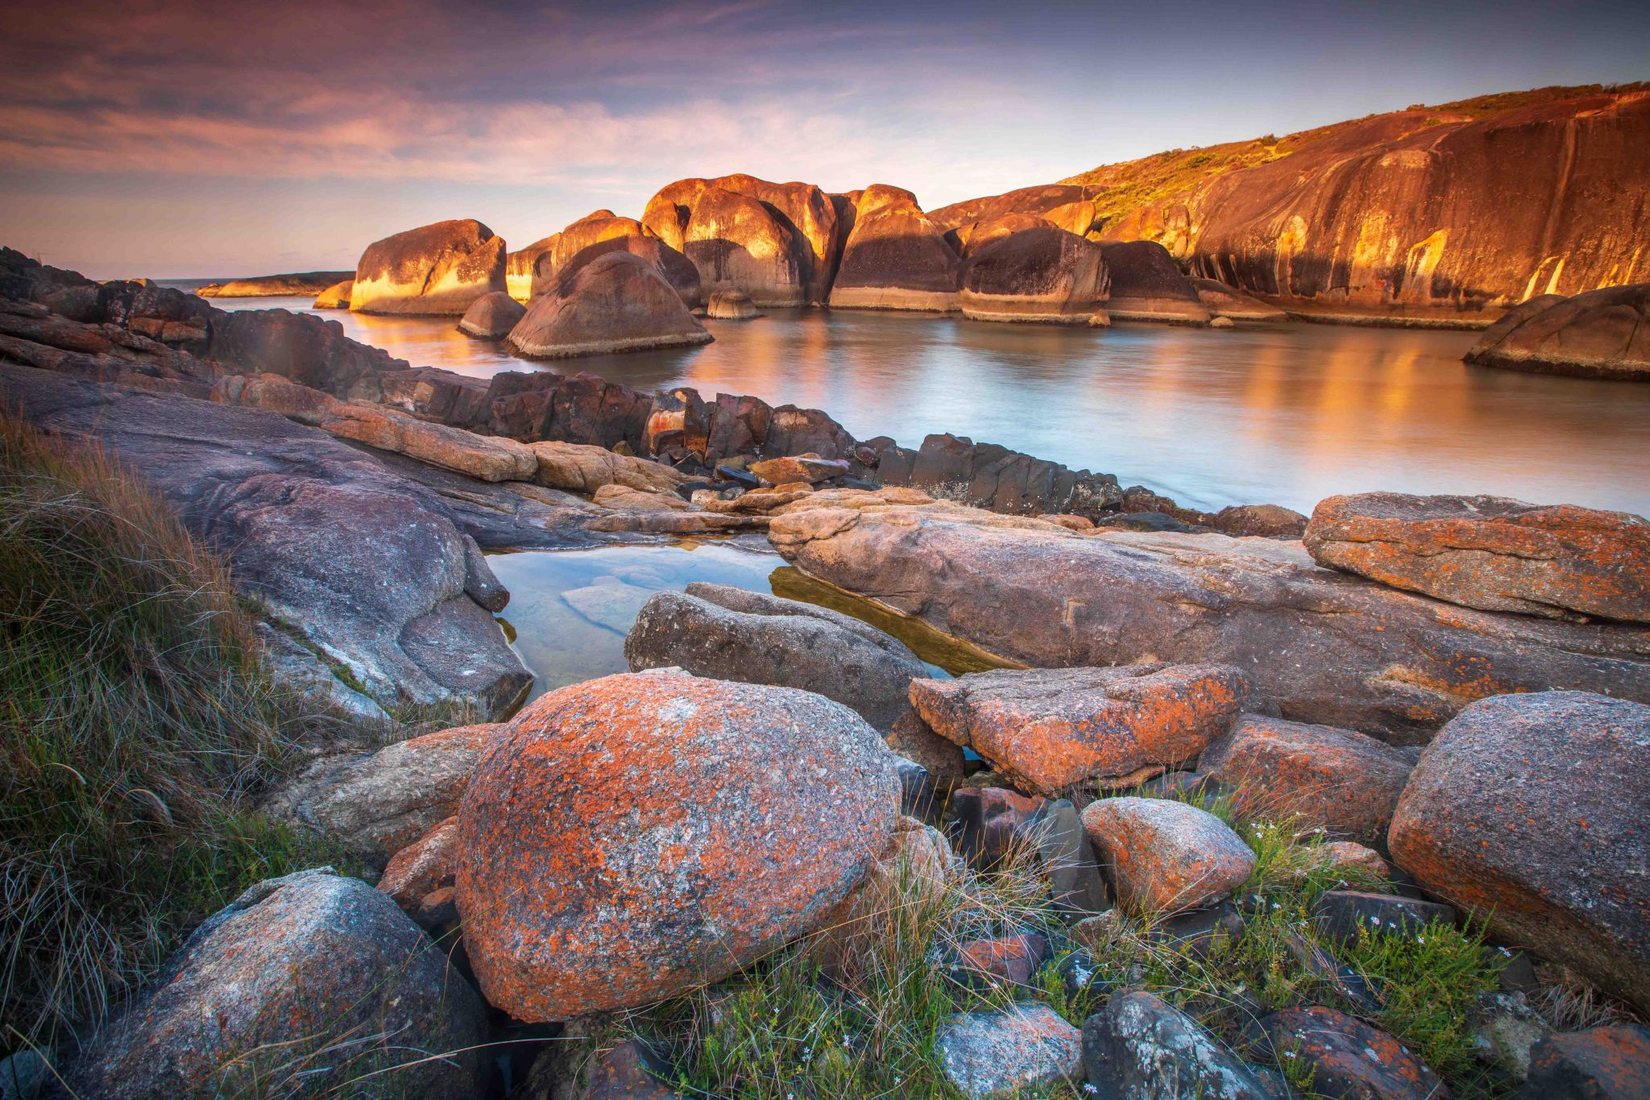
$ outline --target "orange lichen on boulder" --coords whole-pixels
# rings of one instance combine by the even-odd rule
[[[1082,814],[1083,825],[1101,863],[1108,872],[1114,894],[1122,908],[1136,914],[1167,914],[1203,906],[1224,898],[1246,881],[1256,861],[1253,853],[1232,830],[1212,814],[1182,802],[1165,799],[1114,796],[1091,803]]]

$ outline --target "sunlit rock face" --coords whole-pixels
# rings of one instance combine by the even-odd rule
[[[1094,188],[1070,184],[1053,184],[1023,188],[997,195],[967,200],[934,210],[929,214],[933,221],[948,231],[961,231],[975,225],[982,225],[1013,215],[1034,217],[1078,233],[1086,233],[1092,224]],[[1080,229],[1075,226],[1084,219],[1079,213],[1086,205],[1089,223]]]
[[[839,226],[839,204],[813,184],[773,183],[740,173],[712,179],[684,179],[665,186],[649,201],[642,217],[643,227],[672,247],[685,253],[700,273],[706,293],[718,290],[739,290],[749,294],[758,306],[798,305],[825,302],[844,235]]]
[[[520,356],[539,358],[557,358],[709,343],[713,338],[693,316],[671,285],[643,258],[622,249],[597,256],[562,280],[555,291],[536,297],[506,340],[506,347]]]
[[[201,297],[235,298],[240,297],[307,297],[318,295],[348,276],[350,272],[320,271],[264,276],[232,280],[199,288],[195,293]]]
[[[854,226],[845,243],[829,302],[832,307],[932,311],[948,311],[956,308],[959,258],[942,231],[923,213],[912,192],[879,183],[862,192],[856,205]]]
[[[980,320],[1083,324],[1108,297],[1110,281],[1100,245],[1067,231],[1045,223],[992,240],[972,253],[962,272],[961,309],[966,317]]]
[[[388,237],[368,246],[358,264],[351,292],[350,310],[371,313],[461,316],[481,295],[506,289],[505,242],[483,224],[470,218],[435,223]]]
[[[559,232],[538,240],[517,251],[506,253],[506,288],[509,295],[519,302],[526,303],[532,296],[534,270],[539,259],[553,248],[560,238]]]
[[[702,303],[703,296],[698,270],[682,253],[650,232],[637,220],[618,216],[606,209],[596,211],[574,222],[542,243],[544,247],[535,258],[527,300],[555,291],[560,284],[597,257],[613,251],[627,251],[648,261],[689,307]]]
[[[1162,245],[1149,241],[1105,242],[1100,246],[1111,278],[1111,295],[1106,310],[1114,319],[1152,321],[1199,325],[1207,324],[1212,317],[1194,287]]]

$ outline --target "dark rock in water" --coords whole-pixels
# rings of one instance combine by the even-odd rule
[[[373,313],[461,316],[476,299],[491,292],[505,292],[505,241],[473,218],[438,222],[387,237],[368,246],[358,262],[351,290],[350,310]]]
[[[946,434],[928,436],[916,453],[890,445],[880,452],[877,470],[885,485],[908,485],[946,497],[958,498],[977,506],[1016,514],[1058,512],[1095,518],[1121,501],[1121,492],[1114,476],[1074,470],[992,444],[977,444],[967,438]]]
[[[1499,497],[1415,496],[1388,492],[1329,497],[1317,505],[1303,541],[1318,563],[1462,605],[1486,610],[1513,611],[1558,618],[1585,615],[1645,623],[1650,621],[1650,520],[1626,513],[1602,511],[1570,505],[1537,506]]]
[[[911,192],[878,183],[863,190],[856,205],[852,232],[848,235],[830,295],[830,307],[949,312],[957,307],[959,257],[941,231],[921,210]]]
[[[1650,282],[1609,287],[1550,302],[1542,309],[1519,307],[1517,313],[1488,330],[1463,358],[1470,364],[1531,372],[1632,380],[1650,380]]]
[[[726,586],[694,582],[681,594],[660,591],[648,600],[627,636],[625,652],[631,670],[677,667],[698,676],[811,690],[849,706],[879,730],[886,732],[906,710],[906,692],[912,679],[926,674],[926,666],[899,641],[865,623],[829,609]]]
[[[569,225],[560,232],[529,247],[526,275],[530,282],[527,294],[519,293],[519,287],[512,290],[520,300],[529,301],[544,294],[554,293],[585,265],[610,252],[623,251],[632,253],[651,265],[689,307],[697,305],[703,298],[698,271],[678,249],[647,233],[639,221],[617,216],[607,210],[599,210]]]
[[[1455,924],[1456,911],[1447,905],[1394,895],[1344,890],[1324,892],[1313,905],[1312,913],[1319,932],[1331,941],[1345,945],[1356,943],[1360,934],[1417,936],[1431,923]]]
[[[1317,566],[1298,544],[1277,540],[1121,532],[1081,535],[1040,526],[1032,529],[986,514],[893,508],[871,512],[819,506],[773,517],[768,538],[785,558],[808,573],[854,593],[871,597],[1004,658],[1042,667],[1125,664],[1145,658],[1216,662],[1246,669],[1261,694],[1277,702],[1286,718],[1360,730],[1396,743],[1421,743],[1466,704],[1485,695],[1560,687],[1599,691],[1650,702],[1650,630],[1620,625],[1585,625],[1462,609]]]
[[[1211,314],[1203,304],[1196,290],[1161,244],[1151,241],[1103,241],[1101,247],[1111,282],[1110,296],[1105,309],[1113,320],[1142,320],[1206,326]]]
[[[525,314],[525,308],[503,291],[495,291],[478,298],[465,313],[458,326],[459,330],[470,336],[483,339],[501,339],[509,333]]]
[[[1246,1031],[1258,1048],[1274,1058],[1290,1057],[1312,1073],[1312,1090],[1319,1095],[1348,1100],[1448,1100],[1450,1093],[1444,1083],[1393,1036],[1345,1014],[1324,1006],[1279,1011],[1251,1025]]]
[[[976,320],[1084,324],[1108,297],[1110,281],[1099,244],[1047,224],[1006,235],[981,247],[973,246],[962,270],[959,302],[965,316]]]
[[[961,1014],[942,1025],[934,1044],[941,1068],[952,1085],[969,1100],[988,1100],[1025,1089],[1076,1081],[1082,1070],[1082,1034],[1043,1003],[1017,1003],[1005,1009]]]
[[[200,926],[137,1001],[102,1029],[69,1067],[65,1083],[77,1095],[132,1100],[211,1094],[223,1085],[269,1075],[304,1058],[353,1076],[352,1093],[364,1096],[473,1095],[482,1087],[479,1056],[483,1006],[465,980],[451,970],[429,939],[384,895],[361,882],[322,869],[261,882]]]
[[[465,701],[486,717],[509,708],[532,679],[488,611],[474,600],[499,586],[471,538],[456,526],[440,497],[357,449],[273,413],[96,385],[29,368],[0,365],[0,394],[29,420],[47,431],[96,442],[168,501],[194,536],[227,556],[237,591],[258,601],[266,615],[298,634],[325,681],[340,666],[381,705]]]
[[[1516,1094],[1517,1100],[1643,1100],[1650,1095],[1650,1028],[1630,1023],[1598,1027],[1574,1033],[1557,1035],[1537,1041],[1531,1049],[1529,1075],[1524,1088]]]
[[[559,358],[711,343],[712,337],[688,310],[675,290],[643,259],[625,250],[603,254],[560,281],[555,292],[537,297],[506,339],[508,349],[529,358]]]
[[[844,706],[807,692],[652,672],[612,676],[559,689],[536,700],[484,751],[461,806],[457,897],[468,955],[487,1001],[521,1021],[544,1022],[648,1003],[718,980],[819,925],[859,882],[891,837],[898,819],[899,783],[893,759],[870,726]]]
[[[1286,1094],[1263,1074],[1240,1059],[1190,1017],[1147,991],[1114,994],[1102,1009],[1083,1023],[1082,1040],[1088,1083],[1101,1096],[1145,1100],[1149,1098],[1198,1097],[1208,1100],[1281,1100]]]
[[[1470,911],[1486,922],[1491,936],[1573,968],[1601,988],[1650,1009],[1650,883],[1643,869],[1650,865],[1650,786],[1633,778],[1650,774],[1650,706],[1590,693],[1557,691],[1502,696],[1473,703],[1450,722],[1427,748],[1403,792],[1388,836],[1394,861],[1429,893]]]

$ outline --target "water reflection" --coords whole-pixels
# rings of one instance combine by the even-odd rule
[[[1459,361],[1473,333],[1302,325],[1217,330],[1122,324],[1108,330],[996,325],[945,318],[814,310],[774,312],[755,322],[706,322],[718,339],[704,348],[586,358],[556,368],[588,370],[643,390],[685,385],[826,409],[861,439],[884,433],[913,446],[929,432],[952,431],[1141,483],[1203,508],[1247,501],[1274,501],[1304,510],[1330,493],[1377,489],[1417,492],[1482,492],[1650,513],[1650,386],[1527,375],[1467,367]],[[368,317],[328,312],[352,335],[412,361],[484,376],[506,369],[536,369],[492,344],[463,338],[446,319]],[[294,304],[284,299],[218,301],[231,309]]]

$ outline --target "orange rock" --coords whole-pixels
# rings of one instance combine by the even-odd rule
[[[470,218],[438,222],[391,236],[368,245],[358,263],[351,286],[350,309],[359,312],[461,316],[475,300],[492,291],[506,291],[504,240],[483,224]]]
[[[1137,914],[1170,913],[1200,907],[1222,899],[1247,880],[1256,860],[1251,850],[1218,817],[1185,803],[1162,799],[1117,797],[1098,800],[1084,810],[1081,819],[1103,867],[1108,869],[1114,894],[1122,908]]]
[[[457,815],[444,820],[428,833],[393,856],[376,888],[392,897],[403,910],[412,913],[425,896],[437,890],[453,885],[456,856]]]
[[[564,688],[538,699],[483,755],[460,810],[457,897],[469,958],[488,1001],[521,1021],[554,1021],[648,1002],[721,979],[774,948],[813,929],[853,889],[892,834],[898,815],[899,785],[892,758],[872,728],[846,708],[811,693],[658,672],[612,676]]]
[[[1395,1037],[1336,1010],[1320,1006],[1280,1011],[1258,1021],[1252,1032],[1277,1058],[1289,1058],[1312,1071],[1312,1089],[1315,1094],[1338,1097],[1366,1097],[1372,1100],[1448,1100],[1450,1093],[1442,1081]]]
[[[1585,1097],[1600,1100],[1632,1100],[1650,1095],[1650,1029],[1633,1023],[1592,1028],[1584,1031],[1550,1036],[1536,1042],[1530,1052],[1530,1069],[1526,1095],[1549,1097]]]

